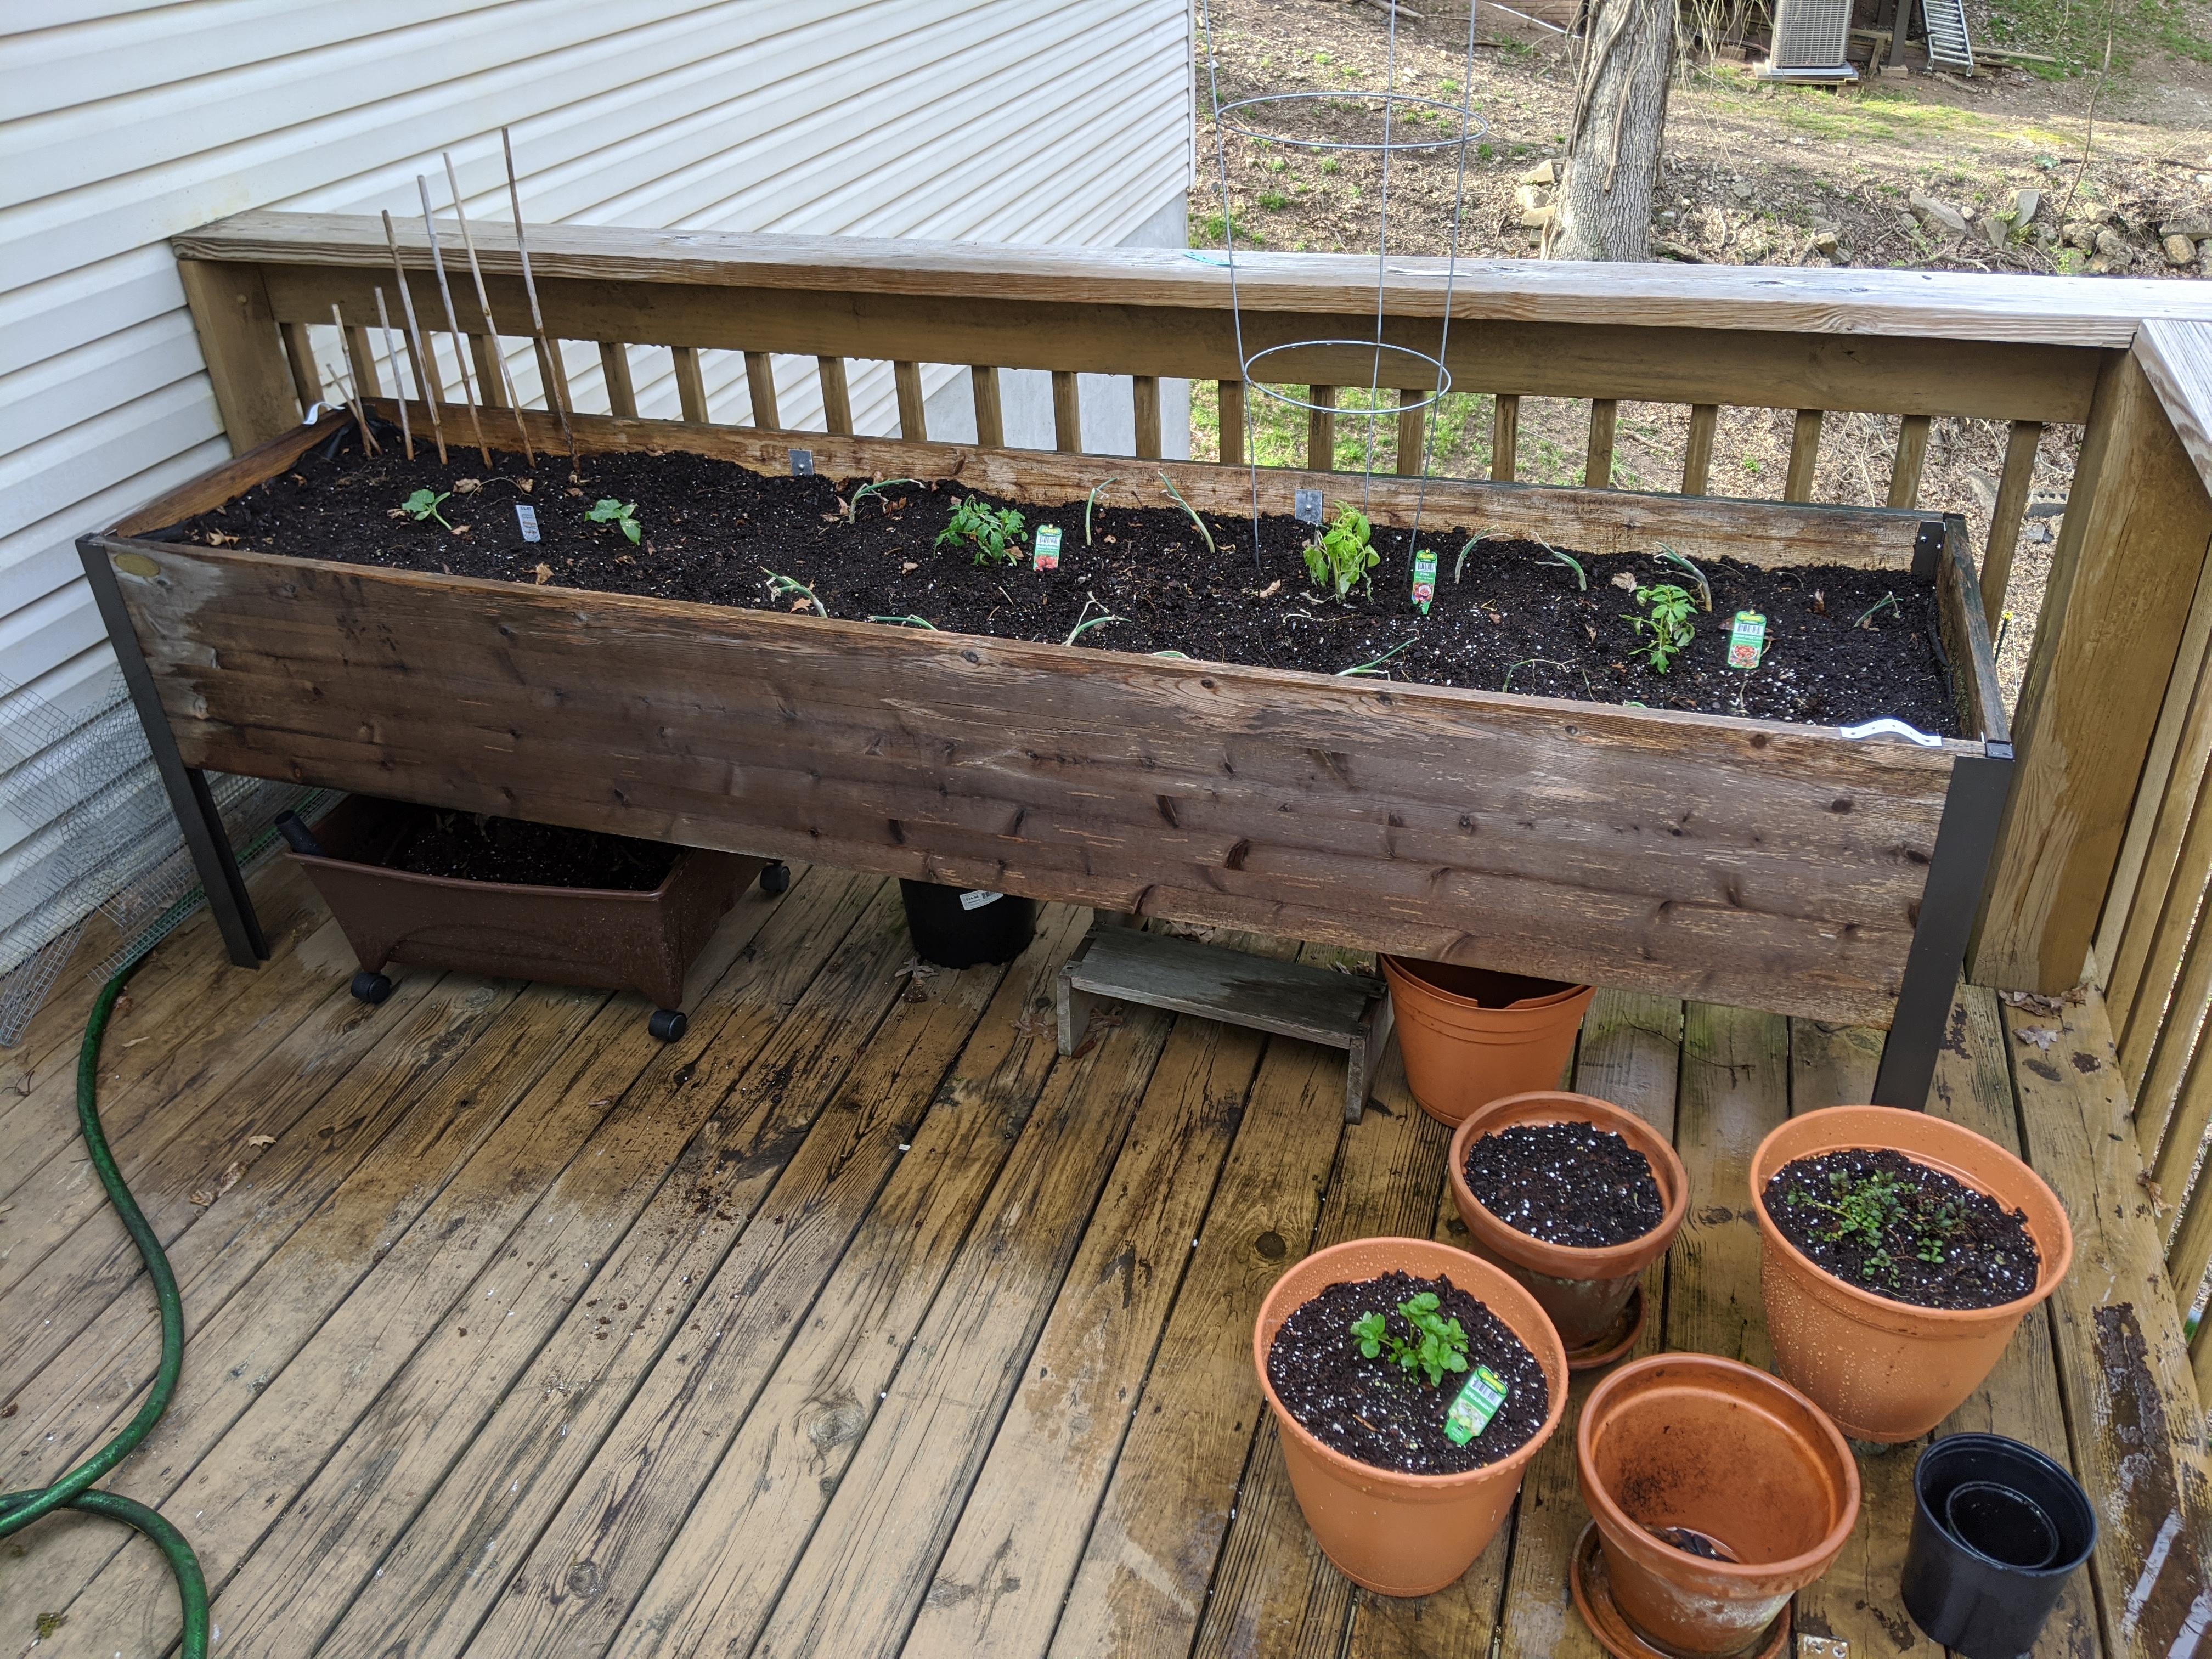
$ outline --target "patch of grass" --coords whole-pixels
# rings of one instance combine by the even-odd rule
[[[2107,0],[2104,5],[2075,3],[2071,0],[1997,0],[1991,9],[1988,31],[1994,45],[2016,46],[2057,58],[2057,64],[2022,65],[2045,80],[2100,72],[2108,32],[2112,45],[2112,68],[2117,74],[2132,68],[2146,52],[2155,50],[2200,62],[2212,62],[2212,34],[2200,9],[2188,0]]]
[[[1288,198],[1278,191],[1264,191],[1257,198],[1262,208],[1271,211],[1281,211],[1289,206]]]

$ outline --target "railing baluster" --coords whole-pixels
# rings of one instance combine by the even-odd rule
[[[1081,453],[1082,443],[1078,376],[1073,371],[1054,370],[1052,379],[1055,450],[1064,453]]]
[[[841,356],[822,356],[817,358],[818,380],[824,409],[826,431],[834,435],[852,435],[854,430],[846,363]]]
[[[1492,480],[1510,483],[1516,479],[1517,459],[1517,430],[1520,398],[1517,395],[1500,394],[1494,398]]]
[[[1796,414],[1783,498],[1786,501],[1809,501],[1813,497],[1824,415],[1820,410],[1800,410]]]
[[[997,368],[988,366],[970,366],[971,386],[977,444],[994,448],[1005,447],[1001,391]]]
[[[1218,419],[1219,461],[1224,465],[1244,465],[1246,393],[1245,383],[1240,380],[1224,380],[1218,384]]]
[[[635,392],[627,345],[620,342],[599,342],[599,349],[611,414],[618,418],[635,418],[637,412]]]
[[[1309,403],[1316,407],[1310,409],[1307,440],[1307,469],[1313,471],[1334,471],[1334,409],[1337,387],[1316,385],[1309,388]]]
[[[1931,417],[1924,415],[1907,415],[1902,418],[1892,477],[1886,505],[1893,508],[1911,508],[1917,507],[1920,484],[1929,441]]]
[[[1618,404],[1613,399],[1592,399],[1586,458],[1584,484],[1587,488],[1608,489],[1612,486],[1614,444]]]
[[[549,336],[542,346],[533,340],[533,349],[541,378],[541,401],[546,401],[550,409],[556,398],[559,409],[573,412],[575,407],[571,393],[559,340]]]
[[[893,363],[901,438],[912,441],[922,441],[927,440],[925,404],[920,365],[917,362],[899,361]]]
[[[1397,427],[1397,473],[1406,477],[1420,477],[1425,459],[1424,452],[1427,409],[1420,401],[1429,394],[1424,389],[1401,389],[1398,393],[1399,410]]]
[[[2042,428],[2039,422],[2014,422],[2010,428],[2003,467],[1992,511],[1991,523],[1981,573],[1981,595],[1989,627],[1994,632],[2002,612],[2013,559],[2031,489]]]
[[[689,423],[708,424],[709,417],[697,349],[686,346],[672,347],[682,419]]]
[[[1717,404],[1702,404],[1691,405],[1688,437],[1680,493],[1685,495],[1704,495],[1709,492],[1711,459],[1717,433],[1718,408]]]
[[[1162,456],[1162,423],[1158,380],[1154,376],[1139,375],[1132,376],[1135,451],[1138,458],[1157,459]]]
[[[295,390],[303,412],[322,401],[322,389],[313,352],[311,340],[306,324],[287,323],[281,327],[284,349]]]
[[[501,365],[495,360],[498,349],[495,337],[472,333],[469,335],[470,349],[475,363],[480,405],[485,408],[507,408],[504,388],[504,377],[500,372]]]
[[[357,392],[364,398],[383,396],[380,376],[367,329],[362,326],[348,325],[344,330],[344,341],[349,363]]]
[[[769,353],[747,351],[744,355],[751,411],[751,424],[757,428],[774,430],[781,428],[775,382],[772,356]]]

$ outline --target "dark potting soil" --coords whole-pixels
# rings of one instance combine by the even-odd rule
[[[1767,1213],[1789,1241],[1819,1266],[1862,1289],[1893,1300],[1933,1309],[1971,1309],[1996,1306],[2031,1293],[2038,1280],[2040,1258],[2021,1211],[2005,1212],[1996,1200],[1892,1149],[1849,1149],[1793,1161],[1775,1172],[1762,1194]]]
[[[1663,675],[1636,654],[1632,586],[1674,582],[1695,594],[1695,580],[1653,556],[1578,555],[1588,585],[1536,543],[1492,538],[1460,549],[1486,526],[1433,523],[1422,539],[1440,554],[1437,599],[1425,618],[1411,603],[1407,533],[1378,529],[1372,591],[1340,602],[1317,594],[1299,550],[1315,532],[1287,516],[1261,520],[1256,562],[1249,520],[1207,514],[1217,553],[1141,465],[1099,461],[1099,477],[1122,477],[1100,494],[1086,546],[1083,501],[1048,509],[979,497],[1024,514],[1023,546],[1039,523],[1058,525],[1065,539],[1058,570],[974,563],[972,547],[934,544],[967,491],[956,480],[896,485],[845,513],[862,480],[763,476],[719,459],[672,453],[586,456],[574,483],[565,459],[543,458],[536,471],[500,451],[489,474],[471,450],[441,466],[426,441],[408,463],[395,437],[382,457],[365,459],[349,432],[333,461],[312,450],[289,472],[184,526],[187,539],[302,557],[754,608],[812,612],[813,604],[773,577],[804,583],[830,616],[1054,643],[1078,634],[1079,646],[1334,673],[1360,666],[1401,681],[1832,725],[1891,715],[1948,735],[1959,726],[1936,638],[1934,586],[1899,571],[1763,569],[1723,558],[1704,562],[1713,609],[1693,612],[1694,639]],[[1745,609],[1767,617],[1768,654],[1749,676],[1724,666],[1730,617]],[[634,504],[641,541],[585,515],[602,498]],[[438,507],[453,529],[397,511],[417,488],[451,493]],[[522,538],[516,506],[533,507],[542,540]],[[1348,477],[1327,510],[1358,499],[1358,479]]]
[[[1290,1315],[1268,1350],[1268,1379],[1283,1404],[1297,1422],[1325,1443],[1364,1463],[1413,1474],[1452,1474],[1496,1462],[1522,1446],[1541,1428],[1549,1411],[1548,1386],[1540,1363],[1513,1333],[1479,1300],[1443,1276],[1431,1280],[1395,1271],[1368,1280],[1329,1285]],[[1407,1371],[1392,1360],[1387,1349],[1375,1359],[1364,1358],[1351,1328],[1363,1316],[1383,1311],[1389,1333],[1411,1340],[1417,1334],[1397,1308],[1424,1291],[1438,1296],[1437,1316],[1457,1321],[1468,1339],[1465,1355],[1470,1367],[1485,1364],[1506,1383],[1509,1395],[1486,1427],[1462,1447],[1444,1434],[1444,1418],[1469,1373],[1445,1372],[1440,1386],[1431,1387],[1424,1370]]]
[[[1650,1232],[1663,1218],[1666,1208],[1648,1158],[1620,1135],[1583,1122],[1520,1124],[1478,1138],[1469,1146],[1464,1171],[1469,1188],[1486,1209],[1509,1226],[1544,1242],[1574,1248],[1601,1248],[1628,1243]]]
[[[649,891],[659,887],[683,849],[663,843],[495,817],[457,812],[435,812],[403,838],[388,860],[389,866],[415,873],[456,879],[552,887]]]

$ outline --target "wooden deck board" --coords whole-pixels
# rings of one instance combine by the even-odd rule
[[[1250,1319],[1282,1266],[1317,1244],[1378,1231],[1462,1237],[1442,1176],[1446,1134],[1414,1109],[1392,1054],[1363,1125],[1341,1124],[1342,1054],[1287,1039],[1132,1008],[1082,1057],[1056,1055],[1050,988],[1089,913],[1048,909],[1040,939],[1012,969],[897,979],[911,949],[884,884],[810,870],[780,900],[750,893],[708,949],[690,1034],[671,1049],[645,1037],[635,999],[416,973],[374,1011],[336,989],[350,964],[312,898],[283,864],[253,878],[266,913],[284,916],[279,960],[254,977],[228,968],[204,917],[165,945],[106,1054],[126,1165],[175,1257],[192,1337],[181,1389],[162,1428],[106,1485],[160,1504],[201,1550],[227,1654],[416,1659],[501,1655],[1258,1656],[1262,1659],[1590,1659],[1598,1652],[1565,1590],[1565,1555],[1583,1525],[1569,1419],[1530,1468],[1516,1515],[1459,1584],[1413,1601],[1357,1591],[1311,1545],[1249,1370]],[[2068,1194],[2081,1240],[2074,1277],[1940,1433],[1995,1428],[2074,1460],[2104,1497],[2107,1543],[2060,1605],[2036,1659],[2167,1653],[2207,1607],[2199,1419],[2099,1006],[2020,1019],[1969,988],[1957,1004],[1929,1107],[2031,1154]],[[1573,1080],[1673,1131],[1694,1188],[1683,1241],[1648,1279],[1645,1338],[1767,1358],[1743,1166],[1761,1133],[1788,1114],[1864,1096],[1879,1039],[1865,1030],[1606,993],[1585,1027]],[[67,1207],[82,1179],[54,1136],[73,1038],[54,1018],[39,1028],[32,1087],[0,1119],[41,1157],[16,1167],[0,1237],[33,1254],[0,1294],[0,1322],[41,1328],[4,1354],[6,1485],[48,1480],[114,1431],[147,1386],[158,1346],[149,1296],[103,1211]],[[161,1654],[175,1632],[173,1595],[149,1548],[73,1515],[21,1534],[0,1566],[0,1656],[29,1652],[29,1610],[66,1616],[35,1655]],[[1896,1602],[1915,1447],[1862,1457],[1863,1524],[1834,1573],[1798,1598],[1798,1630],[1895,1659],[1936,1659]],[[276,1136],[211,1206],[189,1202],[245,1136]],[[2011,1031],[2059,1024],[2048,1056]]]

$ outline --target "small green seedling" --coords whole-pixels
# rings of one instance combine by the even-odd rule
[[[1455,562],[1454,579],[1455,586],[1460,582],[1467,560],[1474,546],[1484,540],[1504,533],[1502,528],[1494,526],[1487,528],[1471,538],[1464,544]]]
[[[1939,1266],[1946,1258],[1948,1241],[1964,1222],[1957,1203],[1945,1200],[1930,1206],[1917,1202],[1920,1195],[1891,1171],[1875,1171],[1856,1178],[1837,1170],[1829,1176],[1832,1200],[1812,1199],[1792,1188],[1788,1201],[1791,1208],[1808,1207],[1834,1217],[1834,1224],[1824,1237],[1829,1243],[1856,1239],[1865,1251],[1862,1262],[1868,1273],[1881,1273],[1894,1285],[1900,1278],[1899,1269],[1888,1248],[1894,1232],[1898,1243],[1923,1262]]]
[[[1886,593],[1882,599],[1875,603],[1856,618],[1853,627],[1872,629],[1873,618],[1886,609],[1898,609],[1901,615],[1901,606],[1894,592]]]
[[[1372,1359],[1388,1352],[1389,1358],[1409,1373],[1417,1370],[1425,1372],[1431,1387],[1437,1387],[1447,1372],[1463,1372],[1468,1370],[1467,1334],[1455,1318],[1447,1320],[1438,1314],[1439,1299],[1434,1292],[1422,1291],[1399,1305],[1397,1310],[1414,1332],[1411,1340],[1389,1332],[1386,1314],[1372,1312],[1352,1322],[1352,1330],[1362,1356]]]
[[[1711,586],[1702,570],[1686,557],[1662,543],[1656,549],[1658,557],[1686,571],[1697,583],[1701,600],[1701,609],[1709,613],[1714,609]]]
[[[402,505],[401,510],[418,522],[434,518],[451,533],[455,529],[439,510],[439,504],[450,497],[451,492],[435,493],[425,488],[416,490]]]
[[[612,498],[605,498],[597,501],[585,515],[588,522],[598,524],[612,524],[617,526],[633,545],[641,541],[641,528],[635,517],[635,503],[622,503]]]
[[[1198,513],[1185,498],[1171,480],[1163,471],[1159,474],[1162,482],[1170,495],[1190,518],[1206,544],[1210,555],[1218,557],[1218,549],[1209,530]]]
[[[935,624],[926,618],[915,614],[902,615],[871,615],[866,618],[869,622],[917,628],[936,632]]]
[[[1540,541],[1552,556],[1543,563],[1558,565],[1569,569],[1577,576],[1578,591],[1588,592],[1587,573],[1583,564],[1571,555]]]
[[[1371,521],[1348,503],[1340,502],[1336,520],[1308,544],[1303,552],[1310,574],[1316,586],[1328,588],[1334,598],[1344,600],[1356,584],[1371,592],[1370,571],[1379,562],[1379,556],[1371,547]]]
[[[1656,672],[1665,674],[1669,670],[1675,657],[1686,647],[1694,632],[1691,620],[1692,599],[1687,591],[1670,583],[1635,588],[1636,603],[1645,607],[1645,614],[1622,613],[1640,638],[1648,638],[1650,643],[1638,650]]]
[[[1409,638],[1374,659],[1336,672],[1336,677],[1366,677],[1385,672],[1383,665],[1411,646],[1414,640]]]
[[[1079,614],[1079,621],[1064,639],[1063,644],[1073,646],[1084,633],[1097,626],[1127,620],[1110,612],[1110,608],[1087,593],[1085,605]],[[1100,612],[1094,617],[1090,614],[1094,607]]]
[[[762,567],[763,574],[769,578],[771,595],[777,599],[796,595],[811,607],[817,615],[827,619],[829,613],[811,586],[796,580]]]
[[[1109,487],[1120,481],[1118,477],[1109,477],[1102,482],[1091,491],[1086,501],[1084,522],[1085,531],[1085,545],[1092,545],[1092,513],[1099,495]]]
[[[872,495],[876,497],[888,513],[889,507],[888,490],[896,486],[922,487],[921,481],[909,478],[895,478],[868,483],[854,491],[846,507],[846,519],[849,526],[857,522],[857,512],[864,501]]]
[[[1023,556],[1024,515],[1012,509],[995,509],[969,495],[956,507],[945,530],[936,538],[933,547],[969,543],[975,548],[973,562],[977,565],[1018,563]]]

